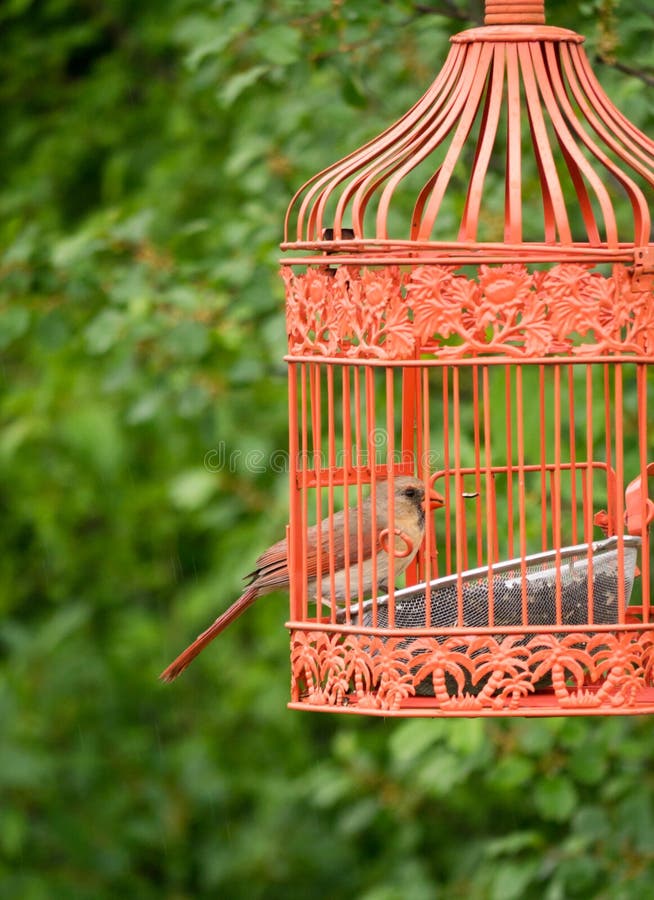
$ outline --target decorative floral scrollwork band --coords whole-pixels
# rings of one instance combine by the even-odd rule
[[[608,275],[593,270],[592,265],[556,264],[549,269],[532,271],[524,264],[479,265],[479,279],[471,279],[447,266],[421,265],[405,270],[395,266],[372,268],[343,265],[335,269],[316,265],[297,275],[288,265],[282,271],[286,286],[289,350],[292,355],[319,355],[327,357],[406,359],[425,352],[446,360],[492,354],[520,358],[571,354],[575,356],[627,354],[646,355],[654,353],[654,298],[652,292],[634,290],[630,268],[616,264]]]

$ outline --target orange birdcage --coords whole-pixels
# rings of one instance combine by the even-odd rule
[[[291,585],[292,708],[400,716],[559,715],[654,712],[654,627],[651,623],[651,563],[648,530],[654,511],[647,489],[653,431],[646,414],[654,387],[647,370],[654,359],[654,252],[649,211],[654,183],[654,144],[613,107],[590,68],[578,33],[545,25],[543,3],[536,0],[487,0],[485,26],[456,34],[442,71],[422,98],[383,134],[311,179],[292,199],[286,221],[283,272],[287,292],[291,489],[289,536]],[[425,519],[424,537],[416,557],[411,538],[400,526],[392,489],[385,527],[364,518],[364,497],[409,474],[445,502]],[[306,538],[314,524],[318,540]]]

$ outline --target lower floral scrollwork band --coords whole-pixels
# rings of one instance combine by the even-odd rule
[[[562,710],[628,712],[636,706],[640,690],[651,687],[654,680],[654,630],[589,633],[489,634],[383,637],[368,633],[357,634],[297,629],[291,635],[292,702],[314,707],[354,707],[362,711],[369,709],[396,711],[413,698],[424,698],[422,703],[446,713],[516,710],[546,691],[554,706]]]

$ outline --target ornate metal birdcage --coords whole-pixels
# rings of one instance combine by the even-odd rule
[[[609,101],[590,68],[578,33],[545,25],[543,4],[533,0],[487,0],[485,26],[456,34],[442,71],[421,99],[384,133],[311,179],[293,198],[287,214],[283,266],[287,300],[290,431],[291,708],[385,715],[560,715],[653,712],[654,663],[649,526],[654,514],[647,487],[654,432],[647,419],[654,389],[647,370],[654,359],[654,258],[650,214],[654,176],[654,145]],[[393,484],[410,475],[441,502],[426,517],[419,550],[401,524]],[[364,512],[382,493],[389,498],[385,521]]]

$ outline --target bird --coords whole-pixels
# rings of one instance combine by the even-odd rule
[[[389,577],[388,535],[389,521],[389,481],[381,481],[376,484],[374,530],[372,519],[372,497],[368,496],[357,506],[338,512],[307,529],[306,542],[305,571],[309,580],[309,593],[315,593],[319,580],[323,588],[333,589],[334,599],[343,603],[349,595],[369,594],[375,586],[373,576],[378,590],[387,590]],[[288,543],[284,538],[270,547],[257,558],[253,571],[244,577],[250,582],[241,596],[186,648],[159,676],[162,681],[170,682],[176,679],[208,644],[260,597],[277,590],[289,589],[290,584]],[[431,487],[426,502],[425,481],[409,476],[399,476],[392,479],[394,520],[395,576],[399,576],[414,559],[424,538],[426,510],[444,507],[445,499]],[[346,559],[345,546],[346,521],[349,551],[347,555],[349,574],[345,570]],[[376,537],[376,551],[373,555],[373,532]],[[318,579],[318,559],[320,559],[320,579]],[[361,539],[357,532],[361,522]],[[386,535],[385,547],[380,539]],[[360,547],[364,559],[359,561]]]

